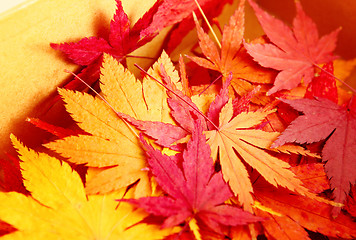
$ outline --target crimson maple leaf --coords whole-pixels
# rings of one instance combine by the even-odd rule
[[[329,34],[319,38],[316,24],[305,14],[299,1],[295,1],[296,5],[297,14],[293,22],[293,31],[281,21],[275,18],[264,11],[253,1],[249,0],[250,4],[254,10],[259,21],[264,31],[273,44],[251,44],[245,43],[244,45],[250,55],[260,64],[265,67],[272,68],[281,71],[277,76],[275,80],[274,85],[267,93],[272,94],[282,89],[291,89],[297,86],[303,78],[304,83],[307,84],[311,81],[314,75],[314,66],[331,61],[336,58],[332,54],[336,46],[337,35],[340,29],[338,29]]]
[[[159,31],[166,27],[179,22],[186,18],[196,6],[196,3],[192,0],[179,1],[175,0],[158,1],[145,13],[143,17],[136,22],[134,26],[130,29],[130,22],[128,16],[124,11],[120,0],[116,0],[117,8],[110,25],[109,40],[103,38],[94,36],[84,38],[77,42],[63,43],[59,44],[51,43],[51,47],[64,53],[75,63],[82,66],[86,66],[79,75],[80,78],[85,79],[88,84],[91,84],[99,78],[102,59],[104,53],[108,53],[114,57],[120,62],[130,53],[140,47],[151,41],[154,37],[158,35]],[[75,80],[66,85],[66,89],[76,89],[80,90],[80,82]],[[209,4],[211,0],[199,1],[202,6]]]
[[[322,158],[325,163],[325,168],[327,175],[330,179],[331,187],[334,188],[333,194],[336,202],[344,202],[350,189],[350,183],[354,184],[356,180],[356,126],[356,103],[355,98],[351,99],[348,105],[344,107],[338,105],[328,99],[319,98],[315,99],[281,100],[288,104],[305,115],[300,116],[292,122],[273,144],[272,147],[280,146],[288,142],[296,142],[301,144],[317,142],[324,139],[328,138],[322,150]],[[334,208],[333,214],[336,215],[340,209]]]
[[[115,57],[120,62],[131,52],[142,46],[152,40],[159,32],[146,32],[142,35],[142,31],[148,27],[151,24],[153,15],[155,14],[161,2],[157,1],[151,9],[145,13],[143,17],[136,22],[134,26],[130,29],[130,22],[128,16],[124,11],[120,0],[116,0],[117,9],[110,23],[109,40],[94,36],[84,38],[77,42],[63,43],[59,44],[51,43],[50,46],[55,49],[63,52],[75,63],[82,66],[86,66],[79,75],[83,79],[85,79],[88,84],[91,84],[99,78],[102,59],[105,52]],[[79,89],[80,83],[77,79],[66,85],[66,88],[71,89]]]
[[[231,205],[224,204],[224,202],[232,196],[232,192],[224,181],[220,172],[214,173],[213,161],[210,155],[210,148],[206,141],[201,124],[196,121],[192,137],[183,153],[172,156],[168,156],[163,154],[145,142],[141,135],[141,141],[146,151],[149,165],[155,177],[157,182],[168,195],[159,197],[149,197],[137,199],[121,200],[132,203],[144,209],[148,212],[154,215],[167,217],[162,227],[168,227],[177,225],[185,221],[189,221],[194,218],[204,223],[212,229],[219,232],[220,230],[220,225],[230,225],[228,226],[242,225],[263,220],[263,218],[256,217],[251,214]],[[183,170],[178,166],[182,166]]]
[[[84,38],[77,42],[57,44],[52,43],[51,47],[55,49],[60,50],[63,52],[74,62],[79,65],[86,66],[92,64],[105,53],[108,53],[120,61],[124,57],[129,53],[148,42],[158,33],[147,32],[145,36],[140,36],[141,30],[148,27],[153,14],[156,10],[159,4],[154,5],[130,30],[130,22],[127,15],[124,11],[120,0],[116,0],[117,8],[110,25],[109,39],[108,41],[99,37],[94,37]]]

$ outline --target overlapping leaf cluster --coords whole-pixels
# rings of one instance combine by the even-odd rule
[[[180,75],[165,51],[152,67],[139,79],[129,72],[122,60],[125,56],[151,39],[165,26],[178,22],[190,15],[187,7],[195,6],[193,1],[159,1],[130,31],[130,23],[119,1],[111,26],[109,41],[97,37],[86,38],[76,43],[53,45],[67,54],[77,64],[89,66],[81,76],[96,79],[100,70],[100,95],[65,89],[58,89],[68,112],[81,130],[59,128],[36,119],[28,120],[55,135],[56,139],[43,145],[61,156],[62,160],[26,148],[12,135],[12,141],[20,156],[20,164],[15,160],[1,162],[4,173],[3,189],[9,192],[0,194],[1,201],[0,216],[4,239],[86,239],[90,238],[121,239],[255,239],[259,234],[271,239],[312,239],[307,230],[328,236],[349,239],[356,238],[355,209],[356,143],[356,102],[353,95],[341,89],[335,82],[333,63],[338,30],[319,39],[315,24],[304,12],[300,3],[296,1],[297,12],[292,29],[260,8],[254,1],[249,0],[267,36],[248,43],[244,38],[244,9],[245,1],[241,0],[238,8],[222,31],[221,47],[215,44],[194,16],[202,56],[189,56],[186,63],[180,58],[179,65]],[[204,77],[221,76],[220,82],[210,85],[208,93],[198,94],[196,90],[206,86],[191,86],[191,71],[205,72]],[[208,6],[214,6],[214,1],[201,1]]]

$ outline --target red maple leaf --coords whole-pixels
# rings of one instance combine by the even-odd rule
[[[167,227],[175,226],[185,221],[189,221],[194,218],[199,222],[202,222],[219,233],[222,225],[233,226],[246,224],[263,220],[263,218],[256,217],[251,214],[231,205],[224,204],[224,202],[232,196],[232,192],[224,181],[220,172],[214,173],[213,159],[210,156],[210,147],[206,144],[206,139],[202,132],[203,130],[199,122],[196,122],[192,137],[183,153],[172,156],[165,155],[145,142],[141,135],[141,141],[146,151],[149,165],[155,177],[157,182],[168,195],[168,196],[142,198],[138,199],[120,200],[132,203],[144,209],[148,212],[154,215],[167,217],[162,226]],[[182,166],[183,171],[179,167]]]
[[[136,22],[134,26],[130,29],[130,22],[127,15],[124,11],[120,0],[116,0],[117,8],[110,25],[109,39],[107,40],[103,38],[94,36],[84,38],[77,42],[63,43],[59,44],[51,43],[50,46],[55,49],[61,51],[67,55],[67,57],[77,64],[85,67],[79,75],[80,78],[84,79],[89,84],[93,83],[100,77],[100,67],[102,62],[103,54],[107,53],[113,56],[119,61],[121,61],[131,52],[142,46],[153,39],[159,32],[148,32],[144,35],[140,33],[151,24],[153,15],[155,14],[161,2],[157,1],[155,5],[150,10],[145,13],[143,17]],[[79,80],[75,79],[64,86],[68,89],[73,89],[82,90],[81,83]]]
[[[304,83],[307,84],[311,81],[314,75],[314,66],[331,61],[336,58],[332,54],[336,46],[337,35],[340,29],[338,29],[329,34],[319,38],[316,24],[305,14],[299,1],[295,1],[296,5],[297,14],[293,22],[293,28],[292,30],[281,21],[275,18],[264,11],[253,1],[249,0],[250,4],[254,10],[259,21],[264,31],[273,44],[251,44],[245,43],[244,45],[250,55],[260,64],[265,67],[272,68],[281,71],[277,76],[275,80],[274,85],[267,93],[272,94],[282,89],[291,89],[297,86],[303,78]]]
[[[60,50],[66,54],[73,62],[79,65],[86,66],[94,63],[97,59],[101,57],[103,53],[108,53],[120,61],[129,53],[151,40],[158,33],[147,32],[145,36],[140,36],[141,30],[148,27],[152,18],[154,12],[157,10],[158,4],[155,4],[130,30],[130,22],[127,15],[124,11],[120,0],[116,0],[117,4],[117,8],[112,20],[111,19],[109,37],[108,41],[99,37],[94,37],[84,38],[77,42],[57,44],[52,43],[51,47],[55,49]]]
[[[310,239],[304,228],[305,228],[311,231],[318,232],[330,237],[353,239],[356,235],[355,227],[356,225],[350,216],[342,213],[335,219],[329,216],[332,206],[311,199],[303,196],[288,193],[290,192],[278,190],[278,193],[275,189],[261,188],[256,187],[255,195],[256,199],[262,203],[266,207],[280,214],[280,216],[271,214],[257,209],[256,213],[258,216],[270,218],[262,223],[265,233],[269,239]]]
[[[128,16],[124,11],[120,0],[116,0],[117,8],[110,25],[109,40],[103,38],[94,36],[84,38],[77,42],[63,43],[59,44],[51,43],[51,47],[64,53],[75,63],[85,67],[78,76],[83,79],[89,84],[93,84],[99,77],[103,53],[107,53],[113,56],[120,62],[126,58],[128,54],[149,42],[164,28],[181,21],[187,17],[197,6],[193,0],[179,1],[174,0],[158,1],[145,13],[143,17],[136,22],[134,26],[130,29],[130,22]],[[73,89],[82,90],[80,81],[75,79],[64,86],[68,89]],[[210,2],[206,0],[199,3],[203,6]]]
[[[344,202],[346,198],[346,194],[350,191],[350,184],[355,183],[356,179],[356,109],[355,98],[351,99],[348,105],[344,107],[340,106],[328,99],[321,98],[317,99],[281,100],[304,114],[295,119],[278,138],[271,147],[279,146],[289,142],[296,142],[301,144],[317,142],[324,139],[328,138],[322,150],[322,158],[325,163],[325,168],[327,175],[330,179],[331,187],[334,188],[333,194],[336,202]],[[333,212],[334,216],[338,213],[339,209],[335,208]]]

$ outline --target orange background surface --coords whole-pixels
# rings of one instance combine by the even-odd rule
[[[9,151],[9,134],[13,133],[30,146],[35,146],[39,137],[32,134],[44,134],[24,121],[28,116],[38,116],[53,123],[63,112],[62,108],[53,108],[48,113],[44,114],[48,108],[48,99],[55,94],[56,88],[64,83],[69,76],[63,69],[75,71],[78,67],[65,61],[63,56],[49,47],[50,42],[60,42],[75,41],[87,36],[106,36],[108,32],[109,22],[114,12],[115,6],[115,0],[63,0],[59,1],[47,0],[36,0],[25,6],[0,15],[0,158],[3,151]],[[356,2],[352,0],[335,1],[329,0],[301,0],[302,4],[305,10],[317,23],[321,35],[325,34],[342,25],[343,29],[339,36],[339,40],[336,54],[348,59],[356,58]],[[262,7],[289,23],[295,15],[294,0],[259,0]],[[123,0],[124,9],[133,23],[153,4],[154,0]],[[262,31],[250,7],[246,7],[246,38],[252,39],[261,35]],[[139,50],[139,54],[154,56],[158,54],[164,33],[153,42]],[[356,79],[355,75],[350,80],[355,87]]]

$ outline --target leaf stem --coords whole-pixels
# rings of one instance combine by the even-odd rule
[[[208,26],[214,37],[220,49],[222,48],[221,44],[219,40],[207,18],[200,5],[197,0],[194,0],[199,10]],[[195,15],[194,11],[193,14],[194,15]]]
[[[159,84],[165,88],[167,90],[172,93],[181,100],[189,106],[191,107],[200,115],[210,123],[213,125],[216,130],[219,130],[219,127],[214,124],[214,122],[206,116],[198,109],[176,93],[172,90],[159,81],[138,65],[136,64],[134,64],[135,66],[147,75],[154,80]]]
[[[145,56],[130,55],[129,54],[125,56],[128,58],[135,58],[146,59],[155,60],[156,58]]]
[[[313,65],[325,73],[329,75],[329,76],[334,78],[340,82],[344,85],[348,87],[353,93],[354,94],[356,94],[356,89],[355,89],[344,81],[339,78],[338,78],[333,74],[323,69],[323,68],[316,64]]]
[[[103,100],[106,105],[122,120],[133,133],[138,139],[139,137],[139,136],[132,127],[126,120],[122,118],[110,103],[102,96],[93,88],[87,83],[77,75],[74,73],[66,69],[64,71],[71,74],[79,80],[84,84],[91,90],[102,100]]]

